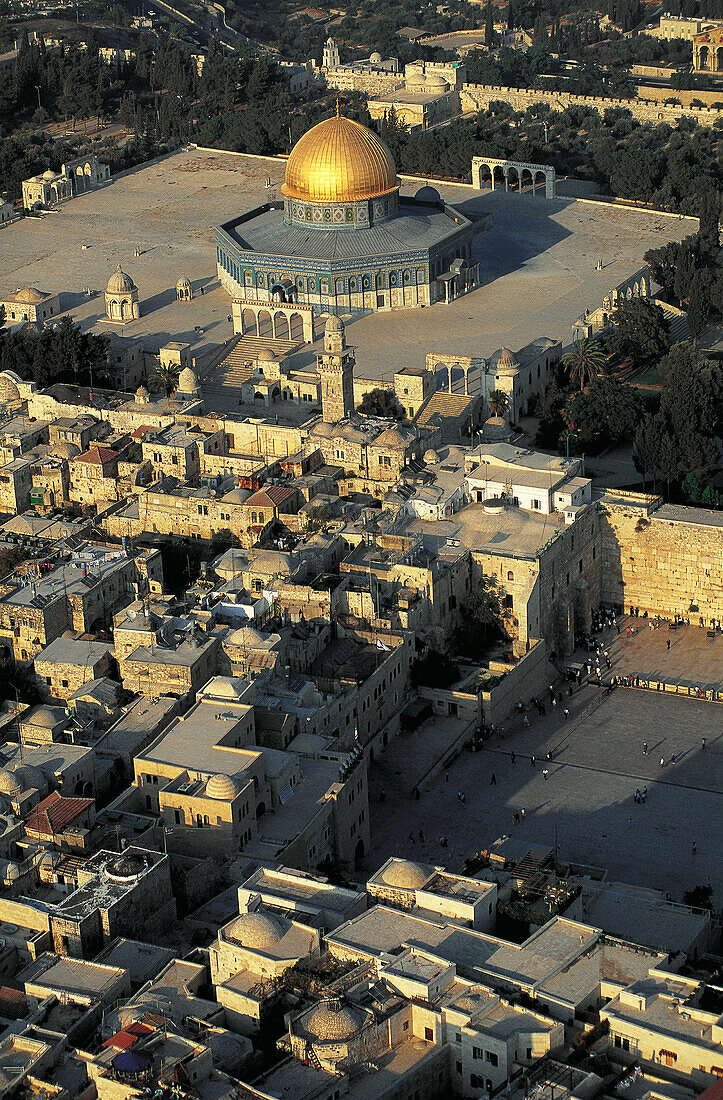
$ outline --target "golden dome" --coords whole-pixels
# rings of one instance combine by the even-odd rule
[[[389,149],[373,132],[353,120],[338,115],[318,124],[301,137],[294,147],[287,162],[282,192],[286,197],[323,202],[341,202],[362,200],[389,193],[398,187],[395,164]]]

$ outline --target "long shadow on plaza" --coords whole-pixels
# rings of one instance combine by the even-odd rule
[[[448,781],[442,775],[416,800],[403,791],[403,779],[398,780],[377,832],[372,832],[372,850],[366,864],[371,868],[392,854],[462,870],[464,858],[489,847],[501,836],[517,837],[531,846],[557,846],[562,862],[570,860],[608,869],[608,877],[668,891],[680,901],[684,890],[709,881],[717,891],[721,885],[720,861],[716,859],[716,819],[720,819],[720,735],[714,732],[702,751],[697,732],[683,742],[683,714],[663,716],[674,719],[666,726],[666,765],[660,768],[660,755],[650,724],[640,727],[633,713],[629,733],[625,732],[625,750],[615,742],[606,725],[595,726],[597,716],[620,730],[618,710],[596,715],[605,702],[587,691],[570,704],[570,722],[548,715],[526,729],[516,717],[505,731],[504,739],[494,738],[477,754],[465,750],[448,768]],[[688,717],[688,731],[698,729],[695,710]],[[635,790],[646,791],[646,803],[635,802]],[[377,794],[379,779],[373,775],[369,790]],[[372,821],[380,820],[377,801],[372,807]],[[700,713],[700,723],[713,721],[708,711]],[[576,739],[575,726],[590,722]],[[646,731],[649,743],[647,755],[641,750]],[[464,805],[456,801],[459,788],[465,793]],[[444,835],[450,841],[445,849],[439,843]],[[690,707],[715,705],[688,701]],[[536,755],[536,767],[531,767],[530,754]],[[547,750],[552,749],[552,761],[545,760]],[[516,823],[515,812],[526,811]],[[677,763],[669,762],[674,751]]]

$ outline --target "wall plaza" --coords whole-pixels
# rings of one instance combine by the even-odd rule
[[[414,308],[456,298],[478,283],[477,265],[472,262],[472,240],[479,227],[443,200],[433,187],[421,187],[413,198],[400,197],[395,164],[389,151],[377,136],[354,121],[338,115],[315,126],[298,141],[287,162],[283,188],[284,203],[269,202],[220,226],[216,231],[217,269],[222,285],[234,296],[250,300],[307,303],[329,313]]]

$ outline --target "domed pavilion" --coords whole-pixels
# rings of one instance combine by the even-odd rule
[[[402,197],[393,156],[382,140],[368,128],[339,114],[314,126],[299,139],[286,162],[283,202],[270,202],[224,224],[216,230],[218,277],[232,297],[253,302],[301,303],[332,314],[417,307],[455,298],[477,282],[477,268],[472,259],[473,223],[427,188],[415,198]]]

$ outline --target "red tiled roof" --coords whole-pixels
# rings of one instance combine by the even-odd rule
[[[92,798],[63,797],[57,792],[53,792],[37,805],[26,821],[26,828],[47,835],[52,835],[61,831],[94,804]]]
[[[94,446],[78,456],[72,461],[78,462],[104,464],[118,457],[117,452],[110,448]]]
[[[151,1034],[154,1029],[139,1021],[122,1029],[102,1044],[103,1048],[111,1047],[122,1050],[130,1050],[142,1037]]]
[[[260,490],[255,493],[244,502],[246,506],[258,506],[279,505],[296,493],[295,489],[289,487],[272,485]]]
[[[132,434],[132,439],[142,439],[148,432],[156,430],[152,425],[143,424],[135,430]]]

